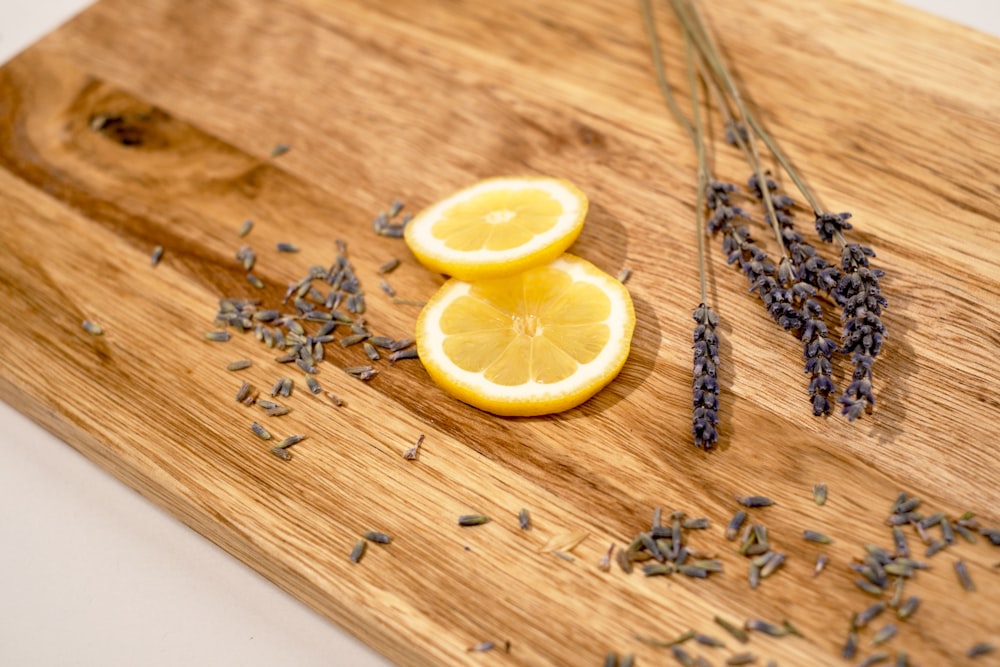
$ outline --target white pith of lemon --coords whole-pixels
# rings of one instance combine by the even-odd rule
[[[483,410],[506,416],[527,416],[548,414],[575,407],[595,394],[618,374],[627,358],[635,322],[632,300],[622,283],[581,258],[565,254],[548,264],[506,277],[472,283],[456,279],[448,280],[424,307],[417,321],[416,338],[420,359],[434,381],[452,395]]]
[[[419,261],[432,270],[467,281],[481,280],[509,275],[552,261],[566,250],[579,235],[588,209],[588,201],[585,195],[569,181],[548,177],[516,176],[486,179],[459,191],[423,210],[407,224],[404,234],[405,241]]]

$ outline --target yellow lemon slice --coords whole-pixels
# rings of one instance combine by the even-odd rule
[[[423,308],[416,325],[416,340],[420,359],[434,381],[457,398],[486,411],[505,416],[527,416],[547,414],[569,409],[590,398],[618,374],[628,355],[635,319],[633,304],[627,289],[617,280],[582,259],[566,253],[549,264],[503,278],[471,283],[455,279],[448,280]]]
[[[406,242],[419,261],[431,269],[459,279],[471,281],[505,276],[550,262],[564,252],[578,236],[588,209],[588,201],[584,193],[566,180],[544,177],[522,177],[488,178],[456,193],[422,211],[407,224],[404,234]]]

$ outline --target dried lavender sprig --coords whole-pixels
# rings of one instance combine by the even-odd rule
[[[641,7],[645,26],[650,45],[657,81],[666,104],[681,126],[690,136],[693,142],[696,142],[695,131],[693,126],[680,109],[673,95],[666,77],[663,57],[659,45],[659,40],[652,14],[650,0],[641,0]]]
[[[790,210],[792,199],[783,195],[771,196],[774,214],[781,229],[781,234],[788,251],[788,261],[792,269],[787,276],[795,312],[786,315],[787,319],[784,324],[793,326],[802,343],[805,363],[804,371],[811,376],[808,389],[814,416],[828,415],[831,408],[829,397],[835,390],[832,374],[831,354],[839,348],[829,336],[820,302],[814,298],[819,288],[829,292],[836,288],[841,276],[839,269],[827,263],[807,241],[795,230]],[[773,182],[768,179],[763,188],[755,175],[750,182],[751,188],[763,195],[772,189]]]
[[[787,266],[789,255],[786,242],[779,223],[778,209],[780,204],[788,205],[788,201],[782,200],[776,201],[771,193],[773,181],[765,176],[760,157],[753,134],[744,127],[742,131],[731,134],[733,139],[744,155],[753,172],[748,184],[765,206],[765,219],[771,227],[780,249],[781,259],[779,267]],[[727,126],[737,126],[730,113],[728,105],[712,79],[702,71],[702,78],[715,99]],[[788,299],[767,304],[772,317],[786,330],[792,327],[783,320],[788,310]],[[746,111],[737,92],[733,98],[741,114]],[[786,285],[788,280],[779,275],[781,284]],[[786,210],[782,209],[785,218],[790,219]],[[688,33],[685,29],[685,38],[690,40]],[[760,187],[762,182],[768,187]]]
[[[749,291],[757,293],[774,319],[780,323],[783,313],[787,312],[788,295],[775,278],[775,266],[770,262],[767,254],[755,242],[745,226],[732,224],[737,217],[749,217],[743,210],[735,206],[723,206],[718,208],[708,222],[709,232],[723,232],[723,248],[729,264],[737,264],[744,274],[750,284]]]
[[[719,339],[715,331],[719,317],[703,302],[692,314],[697,324],[694,334],[693,401],[693,417],[692,430],[696,446],[706,450],[711,449],[719,439],[716,427],[718,420],[718,402],[719,386],[717,376]]]
[[[699,103],[690,40],[685,36],[687,75],[692,105],[693,124],[686,118],[676,102],[666,78],[664,64],[649,0],[642,0],[641,5],[658,84],[667,106],[692,139],[697,153],[698,175],[695,215],[700,295],[702,300],[692,314],[696,323],[693,345],[694,351],[692,389],[693,401],[692,432],[696,446],[704,450],[710,450],[718,440],[718,400],[719,386],[717,376],[719,340],[715,330],[718,325],[718,317],[708,304],[703,219],[706,195],[717,203],[719,194],[725,197],[725,189],[713,196],[708,194],[709,184],[717,182],[711,179],[705,152],[705,145],[699,109]]]
[[[843,406],[842,413],[852,421],[865,412],[870,412],[875,402],[872,390],[872,366],[881,349],[886,333],[885,327],[881,320],[881,311],[888,303],[882,295],[879,280],[884,271],[870,267],[868,258],[876,255],[870,248],[854,243],[847,243],[843,248],[841,266],[844,274],[832,294],[843,309],[842,319],[844,323],[841,352],[851,354],[854,367],[851,383],[838,400]]]
[[[691,97],[694,122],[694,136],[698,165],[698,184],[696,198],[696,231],[701,303],[692,314],[696,324],[693,343],[694,354],[693,373],[693,411],[692,430],[696,446],[707,451],[717,442],[718,402],[719,387],[717,373],[719,362],[718,350],[719,340],[717,333],[718,317],[708,304],[706,282],[704,230],[702,220],[709,183],[714,181],[709,177],[696,83],[692,64],[690,39],[685,38],[685,47],[689,90]]]

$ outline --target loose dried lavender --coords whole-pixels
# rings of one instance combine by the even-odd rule
[[[887,608],[884,602],[879,601],[871,605],[861,612],[855,615],[853,622],[853,628],[860,629],[866,627],[868,623],[884,611]]]
[[[372,226],[375,233],[379,235],[394,238],[402,238],[407,224],[412,219],[412,215],[406,215],[401,218],[400,222],[393,222],[402,210],[404,205],[402,201],[397,199],[393,201],[388,212],[380,212],[373,221]]]
[[[421,446],[425,439],[425,434],[420,434],[414,444],[403,453],[403,458],[407,460],[413,461],[417,460]]]
[[[383,532],[370,530],[363,532],[362,537],[371,542],[384,545],[392,542],[391,536]]]
[[[993,653],[996,649],[995,646],[987,642],[981,642],[969,648],[966,653],[967,657],[973,658]]]
[[[668,576],[677,573],[689,577],[703,579],[723,570],[722,561],[692,552],[685,542],[685,533],[694,530],[700,531],[707,527],[707,519],[700,518],[686,519],[684,513],[679,511],[672,513],[670,525],[660,525],[661,510],[656,509],[650,529],[637,534],[626,548],[618,550],[616,559],[624,572],[631,573],[634,563],[647,562],[642,568],[644,576]]]
[[[349,559],[352,563],[359,563],[366,551],[368,542],[362,538],[356,542],[350,554]]]
[[[877,646],[887,641],[896,635],[898,631],[896,624],[889,623],[878,630],[872,638],[871,643],[872,646]]]
[[[489,518],[487,516],[479,514],[469,514],[467,515],[462,515],[458,517],[458,525],[465,527],[475,526],[479,526],[489,522]]]

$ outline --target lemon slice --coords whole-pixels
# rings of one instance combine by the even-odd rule
[[[419,261],[432,270],[464,280],[473,281],[510,275],[554,260],[570,246],[580,233],[588,208],[588,201],[584,193],[564,179],[522,176],[485,179],[456,193],[422,211],[406,225],[405,241]]]
[[[565,253],[550,264],[507,277],[471,283],[455,279],[448,280],[423,308],[416,325],[416,340],[420,359],[434,381],[457,398],[486,411],[505,416],[528,416],[554,413],[574,407],[591,397],[618,374],[628,355],[635,319],[633,303],[623,284],[584,260]]]

